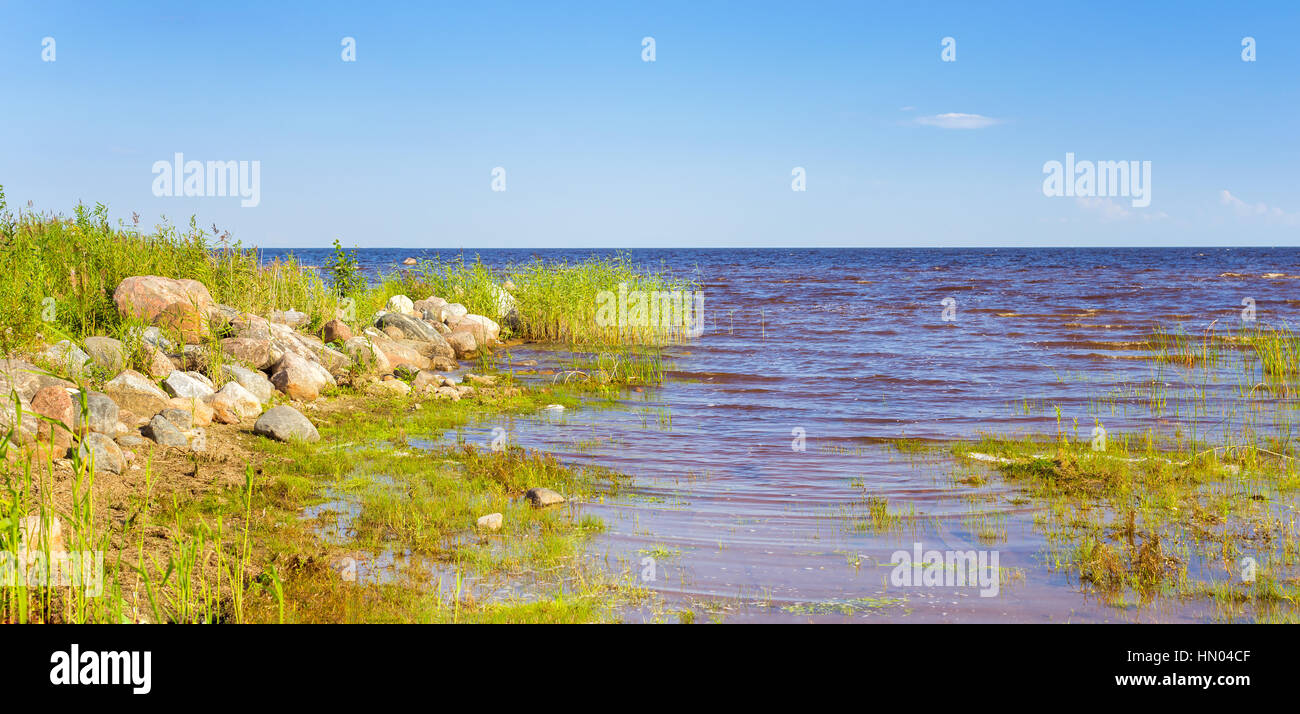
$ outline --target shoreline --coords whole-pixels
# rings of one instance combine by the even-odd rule
[[[0,463],[9,492],[0,502],[0,553],[11,554],[0,574],[15,586],[0,588],[0,622],[237,622],[402,619],[401,600],[411,620],[519,619],[545,621],[609,620],[613,600],[647,595],[630,581],[588,568],[578,545],[603,525],[580,511],[581,502],[616,488],[621,477],[606,470],[565,467],[549,455],[526,452],[503,441],[483,450],[459,444],[414,448],[407,439],[494,416],[576,407],[584,394],[606,393],[656,375],[655,370],[628,369],[641,355],[554,385],[523,385],[496,369],[496,351],[531,340],[629,351],[637,337],[595,325],[595,290],[610,280],[668,286],[662,277],[637,275],[617,259],[548,267],[536,262],[504,277],[475,264],[425,264],[367,281],[350,253],[338,246],[326,274],[332,284],[291,260],[259,264],[254,250],[209,246],[207,234],[110,228],[103,207],[74,221],[25,213],[7,222],[4,246],[12,270],[45,276],[0,311],[1,352]],[[549,572],[574,571],[528,602],[476,598],[475,582]],[[93,552],[102,560],[102,596],[66,584],[61,564]],[[330,543],[322,527],[339,492],[352,499],[349,547]],[[405,557],[410,573],[374,580],[375,562]],[[448,593],[415,575],[450,568],[457,585]],[[513,280],[522,281],[525,297],[517,300]]]
[[[8,500],[0,504],[0,551],[101,553],[121,591],[104,602],[63,591],[4,589],[0,618],[11,621],[697,621],[697,619],[946,618],[942,596],[877,579],[892,548],[919,534],[929,543],[958,531],[975,554],[1030,546],[1038,559],[987,560],[1007,578],[1008,600],[965,607],[966,617],[1048,617],[1079,601],[1092,619],[1143,618],[1154,601],[1170,618],[1295,620],[1295,457],[1286,435],[1294,400],[1296,336],[1285,328],[1243,322],[1211,334],[1157,326],[1110,340],[1104,335],[1065,343],[1126,360],[1158,377],[1119,383],[1100,393],[1086,385],[1063,394],[1087,406],[1071,427],[1055,396],[1002,405],[1041,430],[937,439],[859,435],[841,410],[836,432],[792,431],[794,455],[741,495],[770,495],[744,514],[731,514],[728,479],[768,466],[751,458],[698,491],[665,484],[675,459],[659,465],[612,457],[614,445],[635,438],[640,459],[674,447],[674,411],[689,432],[730,389],[784,395],[788,373],[753,379],[749,367],[716,370],[732,382],[710,384],[715,375],[692,354],[720,348],[602,325],[600,310],[627,284],[648,294],[689,294],[668,277],[637,273],[624,258],[513,266],[423,263],[362,281],[355,256],[338,247],[322,275],[288,260],[257,264],[242,250],[210,250],[202,234],[166,239],[91,224],[27,220],[6,249],[27,243],[41,262],[36,288],[0,315],[6,352],[0,387],[19,406],[5,417]],[[847,317],[821,304],[778,303],[770,322],[721,314],[720,349],[741,358],[757,345],[776,346],[785,315],[824,309],[837,325]],[[962,320],[994,315],[999,325],[1068,319],[1067,329],[1087,329],[1094,313],[1065,307],[1048,315],[963,302]],[[539,427],[550,419],[519,419],[520,429],[486,434],[494,418],[574,414],[574,428],[548,444]],[[785,476],[828,459],[811,506],[784,486]],[[1240,560],[1258,559],[1259,576],[1247,583],[1225,579]],[[732,453],[722,432],[692,443],[704,454]],[[940,318],[919,325],[957,335],[990,335]],[[103,239],[60,254],[63,230]],[[665,582],[650,586],[642,560],[665,561]],[[904,486],[916,475],[942,487],[913,498]],[[631,498],[619,495],[628,480],[599,464],[640,472]],[[878,291],[843,275],[844,299]],[[1021,608],[1014,597],[1051,596],[1050,605]],[[886,478],[839,478],[860,469],[881,469]],[[603,567],[588,544],[613,542]],[[775,431],[779,450],[790,451],[789,425]],[[593,418],[586,411],[608,405],[631,407]],[[1220,434],[1200,426],[1225,415]],[[682,502],[698,524],[672,514]],[[683,372],[664,360],[695,362]]]
[[[585,498],[605,495],[617,487],[617,476],[562,466],[551,457],[512,447],[477,449],[471,445],[411,446],[407,436],[430,434],[504,414],[531,414],[555,405],[579,407],[583,392],[561,384],[547,389],[491,383],[491,376],[462,392],[447,388],[393,390],[369,374],[355,383],[328,388],[308,403],[278,395],[272,403],[300,410],[320,432],[320,439],[278,441],[256,433],[251,419],[203,424],[203,449],[141,442],[128,456],[120,474],[97,471],[87,459],[47,458],[42,469],[26,468],[26,499],[35,512],[17,527],[30,529],[19,539],[42,544],[47,559],[63,546],[91,543],[103,548],[109,572],[105,599],[87,611],[57,597],[20,616],[10,602],[12,621],[66,621],[179,622],[336,621],[336,612],[348,612],[348,622],[403,619],[396,602],[407,602],[410,621],[530,620],[549,622],[612,619],[614,602],[648,597],[627,579],[610,583],[610,574],[589,572],[579,545],[602,524],[577,512]],[[525,602],[476,600],[471,582],[559,568],[576,568],[585,588],[573,594],[560,582],[549,596]],[[357,495],[348,543],[331,543],[323,526],[334,514],[329,504],[339,492]],[[403,574],[376,575],[372,564],[396,550],[412,560]],[[439,578],[426,576],[448,567],[459,572],[458,596],[429,586]],[[538,507],[526,498],[533,487],[562,493],[562,503]],[[58,517],[78,502],[94,504],[78,523]],[[435,484],[443,498],[454,487],[456,504],[422,491]],[[496,523],[481,523],[495,513]]]

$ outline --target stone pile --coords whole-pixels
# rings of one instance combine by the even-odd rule
[[[472,358],[500,344],[500,325],[489,317],[469,313],[464,305],[433,296],[415,301],[403,295],[393,296],[369,324],[356,330],[337,318],[327,323],[314,335],[298,331],[310,321],[309,315],[289,309],[258,316],[216,303],[202,282],[137,275],[121,281],[112,298],[122,316],[144,324],[127,336],[146,366],[145,374],[128,368],[128,349],[121,340],[100,336],[88,337],[79,345],[63,339],[30,357],[44,366],[18,358],[0,359],[0,436],[54,458],[93,459],[97,470],[119,473],[131,458],[129,448],[144,445],[142,436],[162,446],[197,451],[207,449],[204,428],[212,423],[236,424],[255,419],[254,432],[277,440],[320,439],[316,429],[299,410],[285,404],[268,408],[278,395],[291,402],[310,403],[345,376],[363,382],[372,393],[403,395],[413,393],[437,399],[458,400],[475,389],[438,373],[458,369],[458,360]],[[502,289],[498,294],[498,315],[514,310],[514,299]],[[92,374],[108,376],[98,391],[80,385]],[[218,384],[208,377],[217,360]],[[51,375],[64,374],[76,382]]]

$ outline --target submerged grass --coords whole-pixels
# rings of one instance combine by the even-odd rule
[[[1289,327],[1245,321],[1237,326],[1211,324],[1193,334],[1157,326],[1143,349],[1153,368],[1150,380],[1108,386],[1109,393],[1089,401],[1091,430],[1067,422],[1057,406],[1055,434],[982,435],[977,441],[952,444],[957,465],[950,482],[965,487],[984,487],[990,470],[1018,489],[1017,500],[1039,505],[1033,521],[1047,540],[1046,566],[1066,575],[1081,591],[1121,610],[1157,601],[1194,603],[1208,599],[1223,620],[1300,621],[1300,600],[1295,599],[1300,553],[1296,514],[1300,506],[1300,445],[1292,428],[1300,369],[1300,340]],[[1106,433],[1101,422],[1106,417],[1144,426],[1129,432]]]
[[[33,581],[33,587],[0,588],[0,622],[89,622],[586,621],[617,618],[616,603],[647,598],[632,578],[605,571],[584,555],[583,542],[604,525],[572,506],[616,492],[622,476],[602,469],[570,469],[548,455],[515,449],[493,451],[438,440],[442,430],[498,415],[531,413],[542,403],[575,402],[576,396],[547,391],[449,403],[446,410],[424,409],[406,398],[377,402],[341,390],[329,411],[316,414],[324,438],[315,444],[256,441],[242,485],[212,490],[189,500],[155,498],[149,470],[144,492],[127,496],[123,503],[96,504],[92,464],[76,464],[71,508],[51,497],[52,460],[37,468],[27,461],[5,468],[6,495],[0,508],[0,551],[27,552],[40,545],[50,557],[63,549],[100,551],[105,554],[103,594],[95,598],[80,590]],[[353,508],[345,542],[322,541],[318,522],[301,518],[304,508],[339,496]],[[529,506],[521,494],[536,485],[564,493],[569,503],[541,510]],[[505,515],[501,531],[479,531],[474,520],[493,511]],[[43,525],[44,540],[20,532],[29,513]],[[370,576],[350,580],[342,559]],[[58,543],[49,537],[55,517],[62,524]]]

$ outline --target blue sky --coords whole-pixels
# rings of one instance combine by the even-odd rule
[[[11,204],[68,212],[77,201],[108,204],[114,216],[218,224],[246,242],[266,247],[359,246],[444,247],[1296,245],[1300,239],[1300,2],[1038,3],[910,2],[798,3],[715,3],[676,3],[220,3],[4,3],[0,9],[0,82],[7,100],[0,114],[0,178]],[[1135,209],[1127,198],[1043,196],[1043,165],[1070,152],[1082,160],[1151,161],[1151,206]],[[153,165],[179,152],[188,160],[260,161],[260,204],[245,209],[237,197],[155,197]],[[1255,37],[1257,60],[1242,62],[1242,37]],[[791,191],[793,167],[805,168],[807,191]],[[343,37],[356,40],[356,63],[341,60]],[[941,61],[943,37],[956,40],[956,62]],[[642,61],[642,37],[655,38],[655,62]],[[495,167],[506,169],[506,191],[491,190]],[[41,58],[46,36],[54,38],[55,61]]]

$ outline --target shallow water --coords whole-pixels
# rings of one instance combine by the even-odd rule
[[[1110,433],[1171,429],[1176,421],[1210,434],[1229,428],[1212,407],[1197,415],[1189,405],[1175,416],[1151,414],[1149,388],[1153,381],[1169,390],[1177,409],[1181,375],[1136,358],[1153,325],[1182,326],[1189,335],[1240,323],[1244,298],[1253,299],[1260,324],[1295,324],[1300,316],[1300,249],[1213,249],[835,250],[641,250],[628,253],[634,261],[698,282],[705,295],[705,330],[699,338],[668,350],[673,369],[664,387],[627,395],[622,409],[574,409],[504,424],[513,443],[548,450],[572,462],[608,465],[635,477],[626,496],[586,506],[610,525],[592,546],[612,563],[648,576],[644,582],[674,606],[735,620],[1028,621],[1204,620],[1209,607],[1188,601],[1121,609],[1100,604],[1047,562],[1048,549],[1033,516],[1042,509],[996,477],[978,490],[952,482],[954,470],[984,469],[940,453],[909,455],[881,441],[903,437],[939,441],[976,438],[980,433],[1055,433],[1058,406],[1067,428],[1086,440],[1098,418]],[[927,549],[997,551],[1002,575],[996,596],[982,597],[976,587],[899,587],[888,583],[891,555],[916,543]],[[881,535],[861,527],[867,497],[885,497],[892,511],[914,511],[908,527]],[[580,260],[592,251],[481,251],[483,261],[497,267],[532,257]],[[407,255],[430,256],[438,251],[365,250],[362,265],[387,270]],[[539,346],[512,348],[512,359],[555,363],[558,355]],[[1210,400],[1231,397],[1234,381],[1207,385]],[[494,423],[467,431],[468,439],[489,443]],[[304,263],[319,264],[325,251],[296,251]],[[944,320],[945,298],[955,299],[955,314]],[[1144,394],[1120,389],[1134,384],[1149,386]]]

